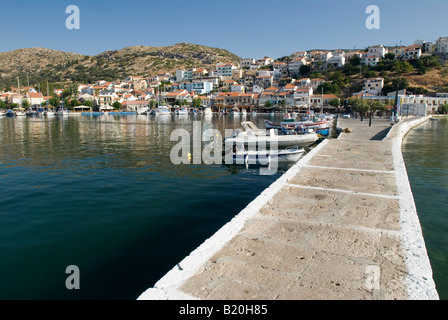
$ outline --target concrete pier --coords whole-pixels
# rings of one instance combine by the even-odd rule
[[[412,128],[428,118],[412,118],[391,127],[388,120],[374,119],[370,127],[368,119],[362,122],[358,119],[339,120],[338,126],[351,129],[352,133],[342,133],[338,139],[326,140],[308,154],[259,196],[238,215],[170,271],[151,288],[138,297],[143,300],[189,299],[226,300],[313,300],[438,299],[427,253],[401,153],[402,138]]]

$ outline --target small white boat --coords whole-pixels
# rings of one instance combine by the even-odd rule
[[[209,107],[205,108],[205,109],[203,113],[205,115],[212,115],[212,111],[210,107]]]
[[[6,112],[2,112],[4,111],[0,112],[0,116],[6,116]]]
[[[188,109],[184,107],[182,107],[178,109],[177,108],[176,113],[178,115],[188,115],[189,113]]]
[[[237,108],[235,107],[231,109],[230,114],[230,115],[239,116],[240,114],[240,110]]]
[[[170,108],[167,106],[160,106],[151,111],[151,115],[170,115],[171,113]]]
[[[147,115],[149,110],[149,108],[147,107],[143,107],[145,108],[137,108],[136,112],[138,116],[139,115]]]
[[[294,128],[295,127],[303,126],[304,128],[316,130],[319,129],[326,129],[330,127],[331,122],[330,120],[318,121],[317,122],[311,121],[289,122],[285,122],[275,123],[271,122],[273,121],[265,120],[265,125],[267,129],[281,129],[284,127]]]
[[[61,116],[68,116],[69,112],[68,110],[64,109],[58,109],[55,113],[54,111],[54,115]]]
[[[247,164],[268,165],[274,162],[281,163],[290,163],[297,162],[305,154],[305,150],[297,146],[293,146],[282,150],[262,150],[257,151],[243,150],[232,152],[232,159],[233,163],[240,164]],[[228,154],[226,159],[230,158]]]
[[[268,149],[272,144],[276,145],[280,148],[284,148],[294,146],[307,147],[319,140],[319,135],[314,132],[308,132],[303,134],[287,135],[280,135],[276,134],[274,129],[268,130],[260,130],[251,121],[246,121],[241,123],[245,131],[237,130],[231,136],[226,138],[225,141],[226,145],[231,144],[241,145],[242,144],[246,145],[253,144],[259,147],[267,146]]]
[[[247,112],[244,108],[241,113],[242,116],[245,117],[247,116]]]
[[[25,116],[27,115],[25,111],[21,110],[16,110],[15,113],[16,116]]]

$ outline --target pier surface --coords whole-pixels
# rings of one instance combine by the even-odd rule
[[[423,122],[428,118],[413,118],[392,126],[387,119],[374,119],[370,127],[368,119],[362,122],[358,119],[339,120],[338,127],[351,129],[352,133],[342,133],[338,139],[326,140],[301,160],[237,216],[169,272],[151,288],[142,294],[139,299],[276,300],[314,300],[429,299],[438,299],[431,270],[401,152],[402,137],[413,127]]]

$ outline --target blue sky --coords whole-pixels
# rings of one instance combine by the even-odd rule
[[[2,1],[0,16],[0,29],[2,33],[0,51],[8,51],[21,48],[42,47],[91,55],[135,45],[164,46],[182,42],[187,42],[226,49],[242,57],[260,58],[266,56],[276,58],[298,51],[313,49],[362,48],[375,44],[394,45],[398,44],[409,45],[418,39],[434,42],[439,36],[448,36],[448,0],[405,1],[401,0],[340,0],[292,0],[278,1],[268,0],[229,0],[225,1],[207,0],[162,0],[126,1],[106,0],[91,1],[80,0],[60,1]],[[369,30],[364,26],[368,16],[365,12],[368,5],[377,5],[380,9],[380,30]],[[77,5],[80,10],[80,30],[68,30],[64,24],[69,15],[64,12],[69,5]]]

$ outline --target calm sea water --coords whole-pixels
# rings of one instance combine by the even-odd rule
[[[259,175],[259,168],[218,165],[172,165],[169,156],[171,147],[178,142],[170,142],[170,134],[174,129],[183,128],[191,132],[194,120],[202,121],[202,129],[216,128],[223,132],[227,128],[240,128],[241,119],[215,115],[211,118],[187,116],[118,116],[104,115],[99,117],[11,118],[0,117],[0,299],[135,299],[192,251],[250,203],[258,194],[278,178],[287,168],[271,176]],[[65,282],[69,275],[64,272],[70,264],[80,268],[80,290],[66,290]],[[251,120],[263,128],[263,116],[259,115]]]
[[[403,154],[421,225],[436,284],[440,299],[448,300],[448,183],[448,118],[440,121],[429,121],[414,129],[405,137],[403,145]]]

